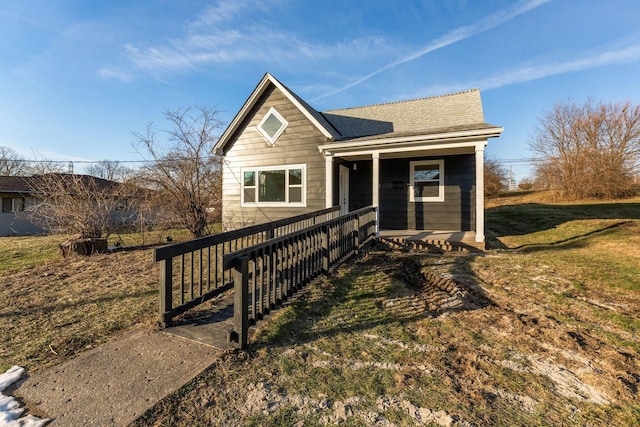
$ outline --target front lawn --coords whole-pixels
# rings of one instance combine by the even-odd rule
[[[636,425],[640,423],[640,280],[640,258],[640,222],[635,201],[618,204],[554,204],[533,200],[534,218],[529,211],[532,206],[503,205],[488,212],[488,225],[495,239],[488,254],[444,255],[400,254],[376,250],[340,268],[335,275],[317,281],[293,304],[278,312],[270,323],[264,324],[247,352],[230,352],[185,388],[156,405],[137,425],[176,425],[186,422],[197,425],[458,425]]]

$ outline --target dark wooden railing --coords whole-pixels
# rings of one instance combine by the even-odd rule
[[[377,212],[375,207],[367,207],[252,246],[223,255],[223,267],[225,271],[233,269],[234,299],[234,328],[229,337],[239,348],[246,348],[249,328],[302,287],[321,274],[325,274],[372,242],[376,236],[376,222]]]
[[[158,248],[154,252],[154,260],[160,263],[160,321],[163,326],[169,326],[174,317],[224,292],[233,288],[232,270],[223,268],[223,255],[322,223],[339,216],[339,206],[326,209],[285,219],[257,225]]]

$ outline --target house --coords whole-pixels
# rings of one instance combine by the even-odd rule
[[[37,175],[27,177],[19,176],[0,176],[0,200],[1,204],[0,221],[0,236],[21,235],[33,235],[52,231],[31,222],[26,212],[33,206],[40,202],[42,198],[41,189],[43,182],[49,178],[53,178],[56,183],[60,185],[61,190],[65,188],[71,191],[78,186],[82,188],[101,190],[113,188],[120,185],[115,182],[87,175],[79,175],[57,173],[53,174]]]
[[[25,209],[32,205],[36,202],[34,191],[27,178],[19,176],[0,176],[0,201],[1,205],[0,216],[0,237],[12,235],[31,235],[45,232],[45,230],[29,221],[25,215]]]
[[[396,230],[443,230],[472,232],[476,242],[484,242],[484,200],[483,183],[484,151],[489,138],[498,137],[504,129],[485,123],[479,89],[475,89],[442,96],[319,112],[267,72],[216,143],[215,152],[223,157],[222,221],[224,229],[234,229],[338,205],[346,212],[370,205],[379,207],[379,229]]]

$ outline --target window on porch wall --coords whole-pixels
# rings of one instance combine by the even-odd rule
[[[440,202],[444,201],[444,160],[431,160],[429,161],[414,161],[410,162],[410,184],[411,188],[410,199],[411,202]]]

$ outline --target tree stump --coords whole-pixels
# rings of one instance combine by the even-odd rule
[[[107,239],[101,238],[87,238],[83,239],[71,239],[59,245],[63,258],[73,254],[85,256],[89,256],[96,253],[104,253],[108,251],[107,243]]]

